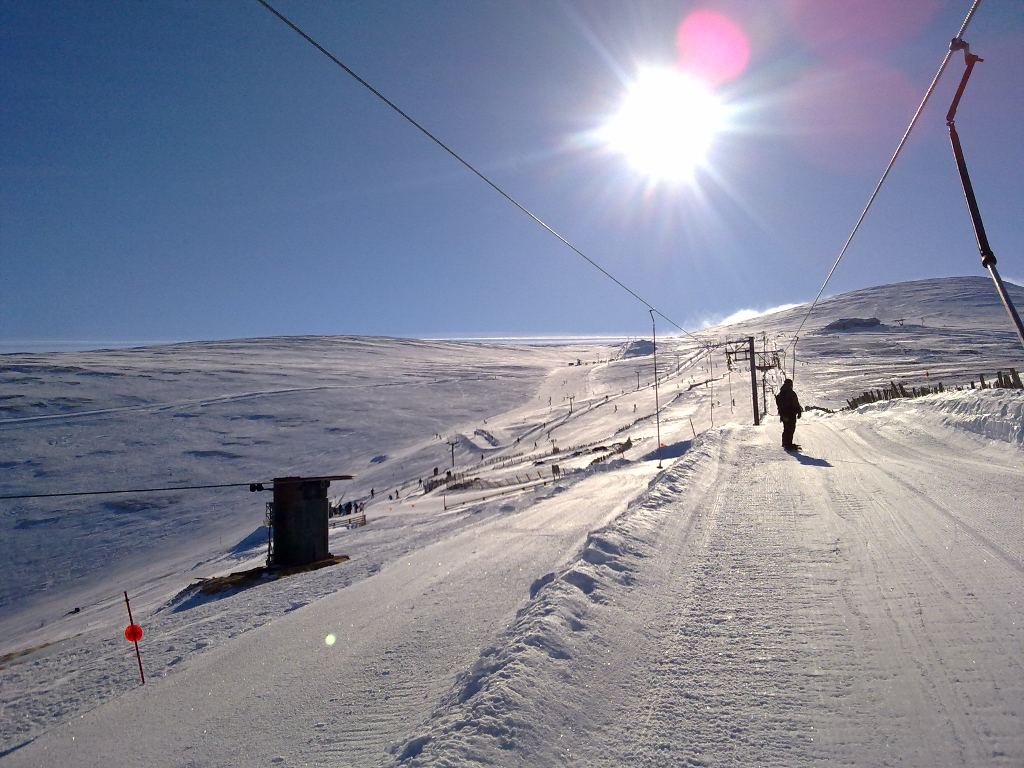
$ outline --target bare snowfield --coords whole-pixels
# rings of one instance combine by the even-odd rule
[[[352,473],[355,481],[331,485],[331,498],[366,499],[367,526],[331,529],[331,551],[351,560],[214,599],[195,596],[190,581],[259,565],[265,557],[264,495],[237,488],[5,501],[0,525],[9,549],[0,568],[0,766],[751,766],[1022,766],[1024,756],[1024,391],[968,390],[805,415],[796,432],[803,454],[782,452],[776,416],[752,427],[749,376],[687,338],[658,338],[661,462],[657,454],[652,358],[646,346],[526,346],[335,337],[182,344],[144,349],[0,356],[1,495],[269,481],[275,476]],[[955,277],[859,291],[821,302],[799,340],[796,388],[805,406],[837,410],[870,386],[944,384],[947,389],[1024,364],[987,279]],[[785,345],[805,310],[797,309],[700,333],[705,341],[757,336],[759,348]],[[139,686],[134,649],[124,640],[124,589],[131,595],[147,682]],[[451,466],[450,439],[464,489],[424,493],[420,481]],[[822,333],[834,319],[879,317],[875,328]]]

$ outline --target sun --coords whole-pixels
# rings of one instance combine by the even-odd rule
[[[600,131],[602,139],[608,148],[622,155],[635,170],[652,180],[683,181],[691,179],[696,169],[704,163],[715,138],[725,125],[725,109],[722,103],[703,82],[678,70],[668,69],[648,69],[641,71],[627,90],[617,112],[608,120]]]

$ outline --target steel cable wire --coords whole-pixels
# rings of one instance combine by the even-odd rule
[[[275,482],[283,485],[308,482],[355,479],[353,475],[335,475],[331,476],[298,478],[278,478],[273,481],[241,482],[230,483],[148,488],[90,491],[8,495],[0,495],[0,500],[5,500],[85,496],[178,491],[241,487],[247,487],[252,491],[274,490]]]
[[[653,311],[679,330],[699,343],[705,343],[657,309],[579,249],[497,185],[376,89],[268,3],[264,0],[256,0],[293,30],[411,124],[499,194],[603,274],[645,306],[649,311]]]
[[[248,487],[259,484],[251,483],[229,483],[223,484],[186,486],[114,490],[69,492],[13,495],[6,495],[0,496],[0,500],[66,497],[100,495],[178,491],[236,487]],[[273,485],[269,481],[258,485]]]
[[[847,250],[902,150],[933,92],[954,51],[952,43],[927,90],[908,127],[863,210],[818,293],[796,331],[791,346],[793,353],[793,376],[795,379],[796,361],[796,347],[800,333],[810,315],[820,298],[843,256]],[[975,0],[953,41],[959,40],[966,29],[981,0]]]

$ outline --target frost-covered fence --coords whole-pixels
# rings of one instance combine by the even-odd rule
[[[367,525],[367,520],[365,514],[354,515],[338,516],[331,519],[329,523],[329,528],[334,528],[338,526],[343,526],[350,529]]]
[[[423,480],[424,493],[428,493],[441,486],[447,486],[451,489],[474,479],[474,475],[485,467],[493,466],[497,470],[522,464],[535,459],[533,457],[522,454],[516,454],[511,457],[493,457],[489,460],[477,464],[461,472],[447,472],[443,475],[436,475]]]
[[[470,488],[487,489],[492,489],[523,485],[540,481],[552,480],[553,474],[547,474],[526,472],[494,479],[472,478],[449,486],[450,491],[466,490]]]
[[[547,458],[562,456],[577,456],[587,449],[597,446],[603,441],[599,440],[566,448],[556,448],[539,452],[520,452],[508,455],[494,456],[475,464],[460,472],[447,472],[443,475],[439,474],[423,480],[422,484],[424,495],[446,484],[451,490],[456,484],[468,482],[475,474],[485,467],[491,467],[495,469],[504,469],[532,462],[536,464]]]
[[[621,434],[630,431],[634,426],[655,416],[654,412],[640,416],[632,421],[624,425],[616,430],[615,434]],[[682,392],[677,392],[670,402],[663,403],[656,413],[661,414],[676,403],[676,401],[680,399],[684,396]]]
[[[908,389],[901,383],[891,382],[888,387],[866,391],[861,395],[847,400],[848,405],[851,410],[865,404],[888,400],[904,398],[914,398],[930,394],[934,394],[946,391],[941,381],[935,387],[913,387]]]
[[[525,452],[519,452],[517,453],[494,456],[477,463],[475,466],[477,468],[494,465],[499,465],[499,468],[503,468],[506,466],[517,463],[515,460],[525,456]]]
[[[866,391],[861,395],[847,400],[848,405],[851,410],[865,404],[888,400],[904,398],[914,398],[947,391],[941,380],[936,386],[914,387],[908,388],[901,383],[891,382],[888,387]],[[1021,379],[1016,369],[1010,368],[1008,372],[998,371],[992,384],[987,382],[984,374],[979,374],[976,388],[975,381],[971,380],[969,386],[955,386],[955,390],[972,389],[987,389],[991,388],[1006,389],[1024,389]]]
[[[1024,386],[1018,373],[1014,368],[1010,368],[1009,373],[1005,374],[1001,371],[997,372],[996,380],[991,386],[995,388],[1008,389],[1024,389]],[[984,375],[979,375],[980,385],[981,389],[989,388],[985,381]],[[971,388],[974,388],[972,381]]]
[[[444,507],[447,510],[467,505],[481,502],[506,495],[548,485],[559,480],[553,476],[549,478],[527,484],[507,488],[485,496],[470,499],[466,499],[450,502],[446,500]]]
[[[423,487],[424,493],[428,493],[437,488],[443,485],[457,483],[465,479],[467,473],[452,473],[448,472],[443,475],[436,475],[423,480]]]

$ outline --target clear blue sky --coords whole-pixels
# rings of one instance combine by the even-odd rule
[[[352,334],[436,337],[648,333],[646,309],[476,178],[253,0],[53,2],[5,0],[0,9],[0,337],[4,348],[45,349],[48,343],[209,339],[298,334]],[[281,12],[594,260],[688,330],[746,308],[760,309],[814,298],[969,7],[969,1],[725,0],[704,3],[582,0],[427,2],[276,0]],[[749,64],[718,90],[736,114],[691,185],[649,184],[617,155],[580,140],[608,117],[640,65],[674,65],[678,24],[698,8],[716,10],[742,29],[749,43]],[[964,65],[956,53],[928,110],[828,289],[829,294],[877,284],[982,272],[943,119]],[[981,57],[956,120],[988,231],[1005,278],[1024,279],[1021,225],[1024,213],[1024,15],[1015,1],[984,0],[964,37]]]

